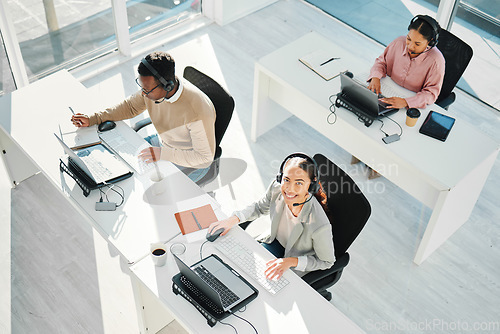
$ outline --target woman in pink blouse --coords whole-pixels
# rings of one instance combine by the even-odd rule
[[[388,97],[380,100],[395,108],[423,108],[428,104],[432,104],[437,100],[443,81],[445,69],[445,59],[436,46],[438,40],[440,28],[438,23],[428,15],[418,15],[413,18],[408,27],[408,34],[397,38],[388,45],[382,54],[376,60],[370,72],[368,88],[378,94],[381,92],[380,79],[388,74],[395,83],[417,93],[415,96],[407,98],[393,97]]]

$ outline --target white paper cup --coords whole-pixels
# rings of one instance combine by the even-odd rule
[[[162,266],[166,264],[167,254],[167,250],[164,244],[162,243],[153,243],[155,244],[151,244],[150,250],[152,259],[155,266]]]

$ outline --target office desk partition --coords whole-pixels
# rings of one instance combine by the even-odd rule
[[[255,66],[254,94],[251,137],[255,141],[260,136],[293,114],[378,172],[430,208],[432,213],[413,261],[419,265],[455,232],[469,217],[498,154],[499,145],[455,114],[451,114],[435,104],[421,110],[422,114],[415,127],[410,128],[405,125],[405,113],[401,111],[391,117],[400,124],[403,129],[401,140],[388,145],[381,142],[384,136],[377,121],[370,128],[358,121],[357,116],[343,108],[337,108],[335,125],[326,123],[330,105],[329,97],[340,92],[340,81],[338,77],[329,81],[323,79],[298,61],[301,56],[319,49],[329,51],[333,57],[341,57],[345,67],[355,74],[368,72],[372,64],[363,61],[347,50],[317,33],[312,32],[260,59]],[[431,109],[456,118],[455,124],[446,142],[441,142],[418,133],[418,129]],[[399,129],[386,120],[384,130],[393,129],[391,133],[399,133]]]

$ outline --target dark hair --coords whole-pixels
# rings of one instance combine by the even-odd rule
[[[175,81],[175,62],[171,55],[165,52],[161,51],[155,51],[145,57],[146,61],[167,81]],[[141,62],[138,67],[138,71],[139,75],[144,76],[154,76],[152,72]],[[154,78],[159,82],[158,78]]]
[[[315,165],[311,162],[304,158],[299,157],[295,157],[289,160],[294,160],[297,161],[297,166],[303,170],[307,173],[311,181],[312,181],[316,178],[319,185],[319,190],[314,194],[313,194],[321,205],[328,217],[329,211],[327,204],[327,196],[325,192],[321,183],[315,174]],[[288,164],[289,161],[285,163]]]
[[[421,18],[419,18],[409,24],[408,30],[415,30],[421,34],[428,42],[432,41],[435,37],[434,29],[433,28],[431,24],[425,20]],[[436,20],[437,32],[438,34],[440,30],[440,29],[439,25]],[[433,19],[429,17],[429,19]]]

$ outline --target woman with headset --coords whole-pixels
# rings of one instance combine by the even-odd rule
[[[428,104],[434,103],[439,95],[443,81],[445,70],[445,59],[439,50],[435,47],[438,42],[440,28],[438,23],[432,17],[425,15],[417,15],[411,21],[408,27],[408,34],[397,38],[388,45],[381,56],[377,58],[370,72],[368,88],[378,94],[381,93],[380,79],[387,75],[399,85],[417,93],[415,96],[407,98],[393,97],[388,97],[380,100],[395,108],[423,108]]]
[[[270,214],[271,220],[271,226],[270,233],[261,240],[263,246],[277,257],[273,260],[267,263],[266,275],[267,279],[278,279],[291,267],[300,277],[311,271],[330,268],[335,261],[331,224],[327,216],[326,195],[318,178],[318,168],[316,162],[307,155],[300,153],[294,153],[285,158],[281,165],[279,173],[276,178],[271,184],[263,198],[240,211],[235,211],[230,218],[209,225],[209,231],[215,231],[220,228],[224,228],[222,235],[226,234],[233,226],[242,222],[254,220],[262,215]]]

